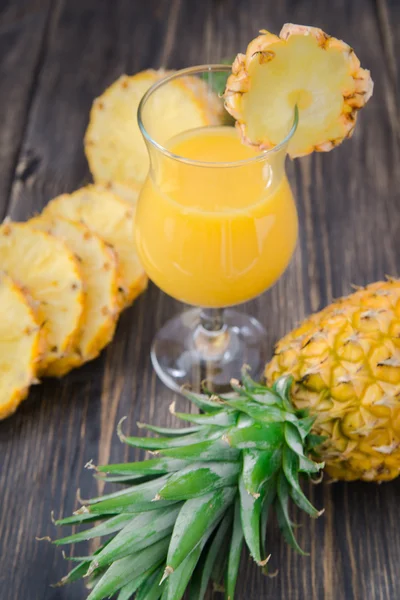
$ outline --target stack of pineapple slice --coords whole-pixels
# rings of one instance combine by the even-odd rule
[[[5,222],[0,227],[0,261],[6,274],[0,277],[0,297],[6,318],[0,319],[0,369],[3,376],[0,388],[0,418],[5,418],[14,412],[27,393],[30,384],[42,376],[60,376],[96,357],[113,338],[118,316],[146,288],[146,277],[138,260],[133,239],[134,204],[101,187],[87,186],[70,195],[66,194],[52,200],[41,214],[24,223]]]
[[[137,108],[141,98],[150,86],[165,76],[165,71],[148,70],[133,76],[122,76],[94,102],[85,139],[85,149],[95,184],[84,187],[71,194],[63,194],[50,201],[42,213],[24,223],[5,222],[0,227],[0,261],[4,274],[0,273],[0,305],[3,310],[0,326],[0,420],[12,414],[27,394],[30,384],[45,376],[59,377],[99,355],[102,349],[112,340],[119,315],[146,287],[147,279],[138,259],[134,242],[134,219],[136,202],[149,165],[146,147],[141,137],[136,117]],[[209,94],[204,82],[187,78],[165,87],[164,100],[170,109],[171,117],[165,125],[164,136],[168,137],[177,124],[188,129],[214,122],[218,111],[219,102]]]

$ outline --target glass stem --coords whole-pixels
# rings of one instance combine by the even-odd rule
[[[201,309],[200,318],[200,323],[202,328],[209,332],[217,332],[221,330],[224,326],[223,318],[224,310],[223,308],[219,308],[215,309]]]
[[[203,361],[214,361],[220,358],[228,347],[230,338],[229,329],[224,323],[223,317],[224,309],[202,309],[200,315],[200,322],[194,334],[194,345],[200,356]]]

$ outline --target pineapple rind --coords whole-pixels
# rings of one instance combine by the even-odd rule
[[[369,71],[362,69],[353,49],[345,42],[329,36],[320,29],[301,25],[284,24],[279,36],[264,31],[250,43],[245,54],[238,54],[232,68],[232,74],[228,80],[224,97],[226,110],[236,119],[236,125],[244,142],[258,147],[262,150],[270,149],[285,138],[293,121],[294,102],[289,95],[303,89],[316,93],[310,108],[299,105],[300,120],[297,129],[289,143],[288,151],[292,158],[306,155],[314,151],[329,151],[353,134],[358,112],[372,96],[373,84]],[[251,100],[258,93],[260,101]]]
[[[32,226],[62,239],[79,260],[86,289],[84,315],[80,334],[77,338],[73,348],[61,359],[57,361],[47,369],[47,375],[61,377],[71,370],[96,357],[100,352],[111,340],[114,334],[119,311],[118,298],[118,276],[116,255],[104,241],[83,224],[58,217],[52,218],[42,215],[28,221]]]
[[[44,209],[44,216],[53,218],[58,216],[83,223],[112,247],[118,257],[121,293],[120,304],[121,308],[128,306],[147,287],[147,278],[140,263],[135,246],[134,237],[134,225],[135,205],[127,201],[101,186],[89,185],[78,190],[71,194],[64,194],[52,200]]]
[[[35,309],[26,293],[8,276],[3,273],[0,276],[0,303],[3,313],[7,318],[2,319],[0,323],[0,419],[4,419],[13,414],[19,405],[27,395],[30,386],[37,378],[39,358],[42,350],[42,341],[40,325],[35,313]]]
[[[79,262],[64,242],[45,232],[38,231],[27,223],[4,223],[0,228],[0,260],[2,267],[22,288],[27,290],[31,297],[38,305],[38,315],[46,345],[39,364],[39,374],[45,374],[50,365],[59,360],[71,350],[79,334],[82,321],[85,294]]]
[[[320,451],[328,472],[334,479],[376,481],[391,480],[399,475],[400,469],[400,280],[391,279],[385,282],[374,283],[345,298],[340,299],[320,312],[309,317],[296,329],[278,342],[273,359],[266,368],[266,380],[271,383],[282,375],[290,373],[296,379],[291,393],[294,404],[299,408],[307,407],[317,418],[314,429],[317,434],[328,436]]]

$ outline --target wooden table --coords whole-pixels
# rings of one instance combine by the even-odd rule
[[[288,272],[272,290],[242,308],[267,325],[270,346],[302,317],[350,290],[352,284],[364,284],[389,274],[399,275],[400,241],[400,121],[399,105],[400,3],[396,0],[258,0],[203,0],[2,0],[0,7],[0,215],[18,219],[29,217],[56,194],[71,191],[91,180],[81,144],[92,99],[121,74],[159,66],[177,67],[215,61],[234,55],[263,27],[277,32],[285,21],[315,24],[349,42],[372,73],[376,84],[374,97],[366,109],[353,140],[328,155],[314,155],[287,165],[298,203],[301,224],[299,246]],[[66,515],[76,508],[75,488],[80,487],[83,498],[97,493],[102,488],[83,467],[90,458],[98,464],[135,457],[119,442],[114,430],[119,419],[127,414],[126,430],[136,432],[136,420],[167,424],[173,422],[167,408],[173,396],[155,377],[148,355],[154,333],[166,319],[182,310],[182,306],[151,286],[122,317],[115,340],[97,360],[60,381],[46,381],[35,389],[15,416],[0,424],[1,462],[0,505],[0,600],[79,600],[87,597],[82,585],[58,589],[50,588],[68,569],[60,551],[48,543],[35,541],[35,536],[56,536],[49,511]],[[314,486],[310,491],[312,501],[327,511],[317,522],[300,515],[299,540],[312,555],[303,559],[287,548],[276,531],[272,532],[273,563],[281,568],[275,579],[265,579],[247,557],[242,560],[238,600],[395,600],[400,598],[400,536],[399,517],[400,481],[379,486],[359,483]]]

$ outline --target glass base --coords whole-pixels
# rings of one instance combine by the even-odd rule
[[[202,392],[202,384],[215,393],[231,392],[230,381],[233,377],[240,380],[242,366],[246,364],[250,366],[250,374],[256,380],[261,379],[267,357],[267,341],[265,329],[256,319],[245,314],[229,309],[223,310],[223,325],[219,322],[218,329],[207,328],[207,321],[204,317],[204,311],[195,308],[177,316],[168,321],[158,332],[152,345],[151,358],[154,369],[164,384],[177,393],[183,385],[188,385],[196,392]]]

